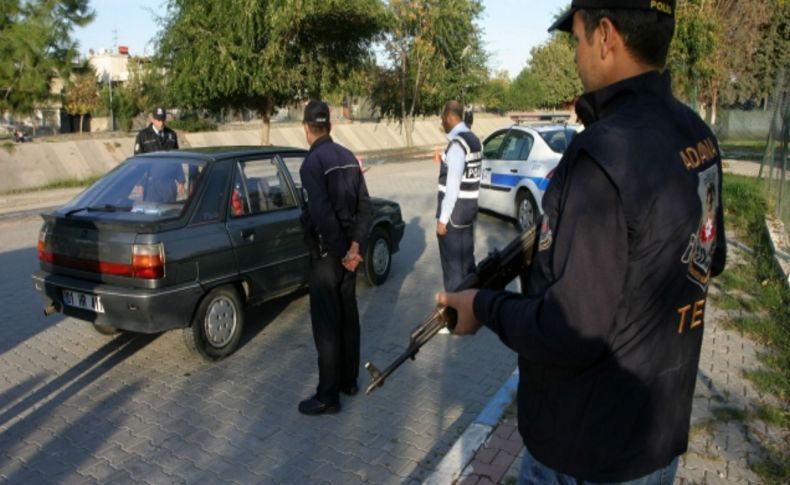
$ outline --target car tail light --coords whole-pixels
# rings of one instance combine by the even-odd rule
[[[53,253],[49,249],[47,245],[46,239],[47,233],[47,227],[43,226],[39,233],[37,246],[38,258],[40,262],[52,264],[53,260]]]
[[[159,279],[164,277],[164,268],[165,262],[164,251],[164,247],[161,242],[156,244],[134,244],[132,250],[132,274],[134,278],[147,279]]]

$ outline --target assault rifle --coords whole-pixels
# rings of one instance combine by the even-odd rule
[[[491,253],[477,265],[476,271],[465,278],[455,291],[460,291],[468,289],[491,289],[502,290],[514,279],[521,274],[525,274],[532,262],[536,237],[536,225],[523,232],[506,246],[502,251],[495,250]],[[409,347],[383,371],[378,370],[370,361],[366,362],[365,367],[371,375],[372,379],[365,393],[369,394],[375,389],[382,386],[386,378],[390,375],[402,364],[410,358],[414,360],[418,350],[440,331],[445,326],[452,330],[457,322],[457,313],[455,309],[439,304],[428,317],[410,333]]]

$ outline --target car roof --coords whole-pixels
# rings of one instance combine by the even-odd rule
[[[144,154],[139,154],[135,157],[179,158],[186,156],[191,156],[195,158],[209,160],[217,160],[229,158],[237,158],[249,156],[274,154],[283,153],[304,153],[308,151],[302,148],[278,146],[212,146],[208,147],[189,148],[163,152],[152,152]]]

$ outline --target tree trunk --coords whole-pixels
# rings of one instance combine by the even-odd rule
[[[261,145],[270,145],[270,134],[271,116],[273,113],[273,101],[270,97],[265,99],[264,106],[260,111],[261,118],[262,122],[261,133]]]
[[[715,126],[717,119],[717,113],[718,95],[718,91],[714,89],[712,96],[711,107],[711,114],[710,125]]]
[[[85,115],[81,114],[79,116],[79,133],[82,134],[83,132],[83,122],[84,116]]]
[[[414,143],[413,140],[413,133],[415,122],[414,116],[407,116],[404,120],[404,131],[407,147],[412,147]]]

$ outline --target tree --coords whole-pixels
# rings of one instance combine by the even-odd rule
[[[92,21],[94,14],[89,8],[89,0],[0,0],[0,77],[0,111],[7,110],[16,113],[26,113],[50,96],[50,87],[52,79],[58,76],[67,79],[72,60],[76,57],[75,42],[69,37],[74,26],[82,26]]]
[[[544,95],[543,91],[544,87],[541,81],[531,69],[525,68],[519,74],[510,86],[509,98],[510,102],[510,108],[516,110],[532,110],[543,104],[543,99]]]
[[[175,103],[186,108],[206,108],[217,111],[224,108],[253,109],[259,112],[263,120],[261,139],[263,144],[269,144],[269,123],[276,107],[309,97],[318,97],[357,65],[369,57],[371,41],[381,30],[384,9],[379,0],[169,0],[167,19],[158,40],[158,63],[167,69],[167,91]]]
[[[774,28],[787,20],[787,0],[752,0],[748,2],[740,2],[736,0],[679,0],[676,10],[676,31],[669,59],[669,65],[673,72],[675,88],[680,96],[688,100],[715,124],[717,107],[721,104],[741,103],[761,97],[772,84],[777,65],[777,55],[781,59],[782,47],[775,51],[773,46],[782,45],[781,34],[776,37]],[[784,48],[786,53],[788,39],[784,38]]]
[[[575,49],[571,44],[569,35],[558,34],[553,36],[548,42],[531,50],[531,59],[528,66],[533,76],[539,80],[541,87],[537,105],[541,108],[560,108],[565,106],[584,91],[575,63]]]
[[[412,147],[415,116],[436,113],[446,101],[454,98],[466,104],[485,83],[487,76],[485,68],[486,57],[482,47],[480,30],[475,21],[483,11],[482,2],[475,0],[389,0],[388,5],[389,19],[385,46],[390,62],[387,72],[382,73],[381,81],[376,90],[376,103],[384,114],[400,120],[404,129],[407,145]]]
[[[521,71],[511,86],[511,100],[515,109],[523,109],[546,108],[552,109],[565,107],[584,91],[582,86],[575,63],[575,49],[571,42],[570,35],[559,33],[552,36],[550,40],[543,44],[535,47],[530,52],[531,58],[526,68]]]
[[[85,71],[74,75],[67,88],[64,95],[63,106],[68,114],[79,116],[79,133],[83,133],[83,124],[84,116],[100,106],[101,100],[97,87],[96,76],[92,69],[88,69]]]
[[[480,103],[484,105],[487,110],[494,111],[498,113],[502,113],[510,108],[512,104],[510,98],[511,82],[506,71],[498,71],[494,77],[490,78],[481,90],[480,94],[477,99]]]

